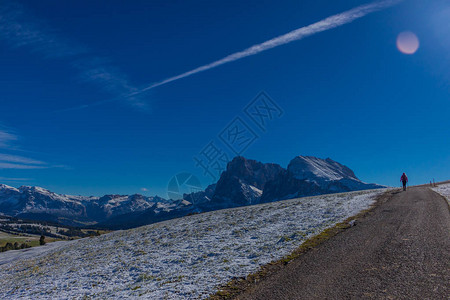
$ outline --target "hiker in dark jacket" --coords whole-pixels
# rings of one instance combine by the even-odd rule
[[[408,181],[408,178],[405,173],[403,173],[400,179],[401,183],[402,181],[403,186],[403,190],[406,191],[406,185]]]

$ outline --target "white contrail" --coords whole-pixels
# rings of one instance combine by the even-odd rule
[[[339,14],[331,16],[325,19],[307,26],[294,30],[288,33],[274,38],[262,43],[258,44],[239,52],[234,53],[212,63],[204,65],[192,70],[156,83],[130,94],[129,96],[133,96],[162,85],[214,68],[224,64],[257,54],[270,49],[299,40],[312,35],[347,24],[374,12],[390,7],[403,1],[404,0],[386,0],[384,1],[378,1],[363,5]]]

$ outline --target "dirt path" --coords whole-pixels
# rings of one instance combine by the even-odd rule
[[[450,220],[449,207],[445,199],[427,187],[414,187],[405,192],[399,192],[354,226],[293,261],[281,271],[261,281],[245,293],[240,295],[237,299],[402,299],[450,299]]]

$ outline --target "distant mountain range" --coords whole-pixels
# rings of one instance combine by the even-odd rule
[[[358,190],[384,188],[380,185],[364,183],[357,178],[352,170],[345,166],[328,158],[324,159],[308,156],[298,156],[291,161],[286,170],[277,164],[260,162],[242,157],[236,157],[230,162],[217,183],[209,186],[203,191],[183,195],[183,199],[174,201],[158,197],[148,197],[136,194],[131,196],[117,195],[106,195],[102,197],[91,197],[60,195],[39,187],[30,187],[24,186],[16,188],[0,184],[0,213],[24,219],[51,221],[73,226],[92,226],[113,229],[119,229],[130,228],[196,213],[226,208],[236,207],[299,197]]]

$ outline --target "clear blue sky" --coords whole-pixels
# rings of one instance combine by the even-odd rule
[[[266,162],[276,162],[285,167],[296,154],[329,157],[352,168],[361,180],[396,186],[403,170],[409,175],[411,184],[450,179],[450,21],[450,4],[444,0],[428,1],[408,0],[365,16],[347,24],[159,86],[141,93],[145,87],[221,59],[228,55],[369,2],[318,0],[290,1],[91,1],[23,0],[2,2],[0,14],[0,182],[14,186],[38,185],[60,193],[90,195],[139,193],[166,196],[168,183],[172,176],[183,171],[195,174],[205,186],[213,181],[193,160],[210,141],[225,152],[220,134],[237,116],[258,136],[242,154],[246,157]],[[266,122],[265,133],[249,119],[242,109],[261,91],[265,91],[285,113]],[[421,43],[416,53],[407,56],[396,48],[397,36],[404,31],[414,32]]]

